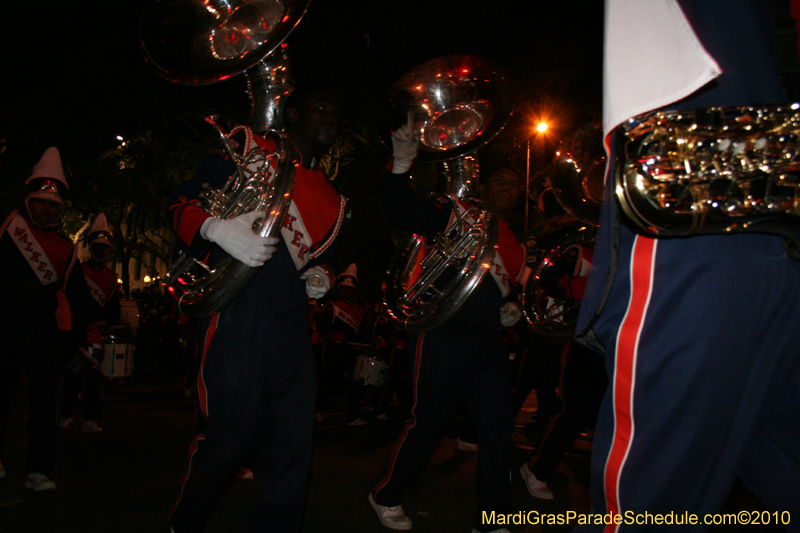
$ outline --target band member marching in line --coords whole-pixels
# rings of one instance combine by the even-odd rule
[[[104,213],[99,213],[87,235],[87,240],[90,256],[88,261],[81,263],[81,267],[94,301],[94,315],[97,321],[107,326],[118,322],[121,314],[116,273],[106,266],[105,261],[111,246],[112,233],[109,228]],[[77,354],[65,366],[61,412],[59,427],[67,428],[73,419],[73,413],[79,392],[83,387],[84,421],[80,431],[92,434],[101,433],[102,429],[98,424],[101,417],[101,394],[103,377],[100,371],[85,358]]]
[[[261,482],[261,496],[248,530],[252,532],[286,532],[299,530],[310,461],[315,399],[315,370],[306,311],[307,298],[321,298],[331,286],[336,260],[331,244],[340,227],[344,211],[344,199],[333,188],[317,165],[336,139],[338,118],[338,101],[325,89],[306,90],[297,88],[286,103],[286,125],[292,141],[297,165],[292,205],[282,227],[282,239],[258,236],[251,228],[259,213],[254,211],[229,220],[212,218],[196,204],[204,182],[219,188],[234,171],[234,165],[224,149],[218,149],[204,159],[191,179],[181,184],[169,201],[169,216],[183,246],[208,248],[213,242],[224,252],[249,265],[260,269],[243,293],[220,311],[198,321],[199,368],[197,377],[198,427],[190,448],[189,466],[169,518],[176,533],[201,532],[216,503],[241,466],[257,451]],[[238,153],[247,152],[255,143],[271,151],[273,142],[244,127],[237,127],[230,139]]]
[[[502,342],[501,325],[510,326],[522,316],[519,306],[513,301],[524,259],[522,245],[510,229],[507,220],[523,194],[523,183],[517,173],[508,168],[500,168],[478,187],[483,203],[499,220],[499,243],[491,273],[475,290],[463,308],[445,324],[409,338],[414,355],[414,390],[413,419],[405,428],[368,499],[384,526],[397,530],[409,530],[412,526],[402,507],[404,496],[420,476],[462,401],[478,432],[478,465],[477,482],[478,506],[473,522],[474,532],[507,531],[482,522],[481,511],[504,513],[510,510],[510,481],[509,474],[513,423],[511,409],[511,371],[507,352]],[[448,196],[429,203],[418,203],[410,188],[410,168],[417,154],[419,139],[409,124],[405,124],[392,135],[394,160],[390,172],[386,172],[385,197],[389,219],[397,226],[407,232],[431,237],[458,219],[454,210],[461,208],[460,199],[454,209]]]
[[[800,532],[800,438],[800,357],[800,263],[789,256],[785,236],[735,230],[673,238],[655,236],[632,226],[630,215],[623,217],[621,193],[627,190],[615,181],[619,166],[638,163],[635,151],[615,159],[627,141],[626,126],[646,120],[638,115],[653,110],[700,110],[698,118],[718,106],[765,106],[797,101],[781,80],[781,73],[799,73],[794,32],[777,31],[776,21],[789,18],[789,2],[676,0],[653,1],[613,0],[606,1],[604,100],[604,132],[610,165],[593,262],[576,332],[578,340],[604,352],[610,383],[600,411],[592,458],[592,507],[604,516],[631,513],[698,515],[698,525],[657,526],[679,531],[708,529],[703,516],[718,512],[738,476],[787,529]],[[746,170],[740,163],[758,156],[764,131],[752,127],[751,141],[728,140],[721,123],[704,144],[686,145],[674,167],[676,175],[703,170],[693,158],[712,157],[723,179]],[[593,530],[652,531],[650,523],[597,524]],[[665,156],[656,153],[641,158],[642,172]],[[796,161],[796,151],[776,147],[778,158]],[[706,205],[728,205],[725,197],[714,197]],[[714,122],[699,119],[693,128],[713,127]],[[752,119],[739,108],[739,123]],[[731,164],[726,161],[729,146],[734,148]],[[796,185],[796,169],[786,176]],[[776,54],[776,43],[783,46],[784,56]],[[706,146],[715,146],[704,153],[692,153]],[[761,176],[769,176],[769,168],[760,167]],[[758,195],[757,187],[751,186],[748,194]],[[797,214],[785,224],[797,224]],[[746,218],[735,226],[748,227]]]
[[[553,500],[554,495],[547,482],[558,466],[562,458],[582,431],[594,425],[607,382],[602,358],[594,351],[576,342],[570,340],[553,346],[558,352],[558,372],[555,387],[561,410],[540,422],[545,426],[541,438],[537,441],[534,454],[520,467],[519,471],[529,493],[536,499]],[[586,277],[591,270],[591,261],[593,250],[590,244],[570,244],[549,260],[551,265],[539,274],[539,283],[545,295],[562,302],[576,303],[582,301],[585,290]],[[541,391],[537,390],[537,399]]]
[[[88,357],[102,358],[102,336],[93,319],[91,295],[77,260],[73,243],[55,230],[62,213],[68,186],[58,149],[52,146],[46,150],[26,182],[27,193],[24,210],[12,212],[4,222],[0,239],[0,260],[4,266],[4,275],[0,277],[0,336],[5,341],[0,356],[0,459],[5,454],[6,430],[10,406],[21,370],[25,369],[31,411],[29,423],[29,445],[25,485],[36,492],[56,489],[56,483],[49,478],[54,465],[57,435],[56,414],[62,358],[61,334],[56,314],[59,308],[73,317],[64,321],[65,331],[72,324],[72,334],[81,340],[77,343]],[[65,296],[66,302],[59,305],[59,292]],[[5,470],[0,465],[0,477],[5,477]]]
[[[344,384],[347,406],[347,424],[351,426],[361,426],[368,423],[361,415],[361,402],[364,386],[353,379],[353,373],[358,354],[357,349],[349,344],[359,340],[359,334],[364,316],[364,307],[354,301],[357,278],[357,266],[353,262],[339,277],[332,297],[327,303],[323,312],[317,316],[316,324],[318,332],[326,337],[323,367],[319,369],[321,373],[320,396],[317,401],[317,412],[334,389],[340,390]]]

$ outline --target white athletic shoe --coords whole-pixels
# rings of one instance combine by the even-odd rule
[[[468,451],[474,453],[478,451],[478,443],[472,443],[464,441],[459,438],[458,437],[456,445],[456,449],[464,451]]]
[[[380,505],[375,502],[370,491],[368,498],[370,504],[376,512],[381,523],[388,528],[395,530],[412,530],[412,522],[405,514],[401,505],[389,507]]]
[[[533,497],[544,500],[552,500],[554,496],[553,492],[548,487],[546,482],[538,480],[533,473],[529,470],[527,462],[520,467],[520,473],[526,484],[528,491]]]
[[[84,433],[93,434],[102,433],[103,429],[99,427],[96,420],[88,420],[83,423],[81,430]]]
[[[56,490],[56,484],[44,474],[40,473],[29,473],[26,477],[24,488],[31,489],[35,492],[49,491]]]

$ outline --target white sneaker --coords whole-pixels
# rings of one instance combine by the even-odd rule
[[[478,443],[472,443],[464,441],[459,438],[457,440],[456,449],[464,451],[474,452],[478,452]]]
[[[2,462],[0,462],[0,478],[5,478],[6,474],[4,467],[2,464]]]
[[[31,489],[35,492],[49,491],[56,490],[56,484],[44,474],[40,473],[29,473],[26,477],[24,488]]]
[[[243,467],[237,473],[235,477],[239,480],[253,480],[254,476],[253,471],[247,468]]]
[[[529,470],[527,462],[520,467],[520,474],[525,482],[529,493],[535,498],[545,500],[552,500],[554,496],[553,492],[548,487],[546,482],[538,480],[533,473]]]
[[[81,430],[84,433],[93,434],[102,433],[103,429],[99,427],[96,420],[88,420],[83,423]]]
[[[67,418],[59,418],[58,423],[58,427],[61,428],[68,428],[68,427],[73,420],[73,417],[69,417]]]
[[[381,523],[388,528],[395,530],[412,530],[412,522],[405,514],[401,505],[391,507],[383,506],[375,502],[370,491],[368,498],[370,504],[376,512]]]

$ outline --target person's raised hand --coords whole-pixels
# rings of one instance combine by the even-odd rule
[[[414,130],[414,112],[409,110],[408,114],[407,123],[403,125],[392,133],[393,157],[393,162],[392,173],[399,174],[407,172],[410,168],[413,161],[416,157],[418,151],[419,141],[419,133]]]

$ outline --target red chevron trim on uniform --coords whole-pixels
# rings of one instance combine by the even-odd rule
[[[649,304],[652,290],[657,240],[649,237],[636,236],[632,250],[629,275],[631,284],[629,304],[617,335],[615,368],[612,383],[614,426],[610,450],[606,462],[604,476],[604,488],[607,512],[617,516],[621,511],[619,488],[619,481],[634,437],[635,427],[633,397],[635,386],[635,376],[640,336]],[[620,524],[608,524],[604,531],[609,533],[618,531]]]
[[[176,509],[182,498],[184,487],[189,475],[191,474],[192,460],[198,448],[198,442],[205,439],[205,434],[196,434],[189,448],[189,466],[181,481],[179,490],[174,503],[169,511],[170,517]]]
[[[174,211],[173,220],[173,225],[180,239],[187,244],[191,243],[202,225],[211,215],[207,213],[198,206],[198,200],[192,199],[191,200],[184,196],[179,197],[180,204],[171,206],[169,210]]]
[[[102,346],[104,342],[103,336],[100,328],[97,323],[92,323],[86,326],[85,331],[86,340],[88,345],[98,345]]]
[[[396,463],[396,459],[400,449],[406,438],[409,430],[415,426],[416,422],[415,410],[417,403],[417,388],[422,348],[424,337],[424,332],[418,335],[416,346],[415,359],[415,370],[413,384],[414,384],[413,393],[413,403],[411,409],[413,420],[410,424],[406,425],[395,447],[387,468],[387,472],[384,478],[376,484],[372,491],[373,499],[378,491],[388,483],[391,478]]]
[[[198,373],[197,381],[198,401],[199,407],[206,418],[208,417],[208,408],[207,389],[204,378],[204,366],[210,344],[216,330],[219,318],[219,314],[215,314],[212,319],[206,332],[203,347],[202,357]]]
[[[309,257],[311,259],[315,259],[318,257],[333,243],[339,232],[345,215],[345,207],[347,203],[347,199],[345,197],[340,195],[339,211],[334,225],[325,242],[320,243],[318,247],[313,250]]]

